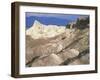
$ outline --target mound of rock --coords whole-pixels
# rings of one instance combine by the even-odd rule
[[[45,28],[44,25],[43,25],[36,21],[37,22],[33,25],[36,27],[31,27],[31,29],[28,29],[26,33],[26,65],[29,66],[50,66],[67,65],[72,65],[79,64],[77,65],[84,64],[89,64],[89,28],[81,29],[75,29],[77,28],[73,29],[73,28],[71,29],[59,28],[57,27],[53,29],[57,29],[54,31],[60,30],[62,30],[58,32],[60,33],[54,34],[54,36],[51,36],[47,34],[49,36],[43,36],[45,33],[46,35],[45,30],[47,30],[43,28]],[[40,36],[40,38],[38,34],[37,34],[37,38],[34,36],[36,36],[35,33],[38,33],[40,27],[42,31],[42,32]],[[33,31],[35,30],[37,29],[37,32],[35,32]],[[50,26],[49,28],[51,28]]]

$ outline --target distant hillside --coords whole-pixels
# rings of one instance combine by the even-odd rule
[[[77,20],[73,22],[67,24],[66,27],[67,28],[73,27],[74,28],[82,29],[89,28],[89,17],[81,17],[77,18]]]

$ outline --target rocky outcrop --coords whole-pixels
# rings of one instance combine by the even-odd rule
[[[32,66],[54,66],[58,65],[63,62],[62,57],[61,59],[58,55],[54,54],[50,54],[50,55],[43,57],[41,57],[36,60],[32,63]]]
[[[28,41],[27,43],[26,41],[26,46],[29,45],[32,45],[34,42],[36,45],[36,41],[38,41],[37,45],[35,46],[34,44],[32,48],[32,46],[30,46],[31,48],[31,50],[29,50],[33,52],[27,53],[26,52],[26,57],[27,61],[30,61],[34,58],[38,56],[42,56],[49,55],[53,53],[57,54],[58,53],[64,49],[74,41],[75,41],[76,38],[75,37],[77,36],[78,32],[76,31],[74,33],[73,31],[73,35],[71,32],[69,37],[65,35],[68,33],[67,32],[63,34],[56,37],[56,39],[54,39],[52,38],[51,40],[47,39],[49,40],[45,39],[41,41],[42,40],[38,40],[31,42],[30,40],[25,40]],[[30,41],[30,44],[28,42]],[[27,49],[29,48],[28,46]]]
[[[32,38],[32,36],[30,35],[26,35],[26,65],[29,66],[49,66],[66,65],[85,64],[89,64],[89,28],[81,29],[75,29],[77,28],[73,29],[73,28],[71,29],[67,29],[62,33],[60,33],[60,34],[53,37],[48,37],[44,38],[44,37],[37,39]]]
[[[55,37],[56,36],[60,34],[65,32],[65,30],[66,30],[64,26],[50,25],[45,25],[36,20],[31,28],[30,28],[26,31],[26,35],[28,35],[32,37],[34,39],[47,38]]]

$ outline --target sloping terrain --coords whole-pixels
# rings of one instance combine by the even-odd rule
[[[76,65],[85,64],[89,64],[89,28],[80,29],[76,28],[70,28],[72,29],[67,28],[66,29],[61,32],[61,33],[56,35],[52,37],[40,37],[36,39],[34,39],[31,35],[27,34],[26,37],[26,65],[31,67],[34,66],[50,66],[67,65]]]

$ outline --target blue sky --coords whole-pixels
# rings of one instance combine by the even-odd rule
[[[82,17],[87,17],[87,15],[81,15],[67,14],[62,14],[48,13],[38,13],[30,12],[26,12],[25,16],[26,14],[26,28],[28,28],[32,26],[35,20],[37,20],[41,22],[42,24],[49,25],[53,25],[66,26],[68,23],[73,22],[77,20],[77,18]]]

